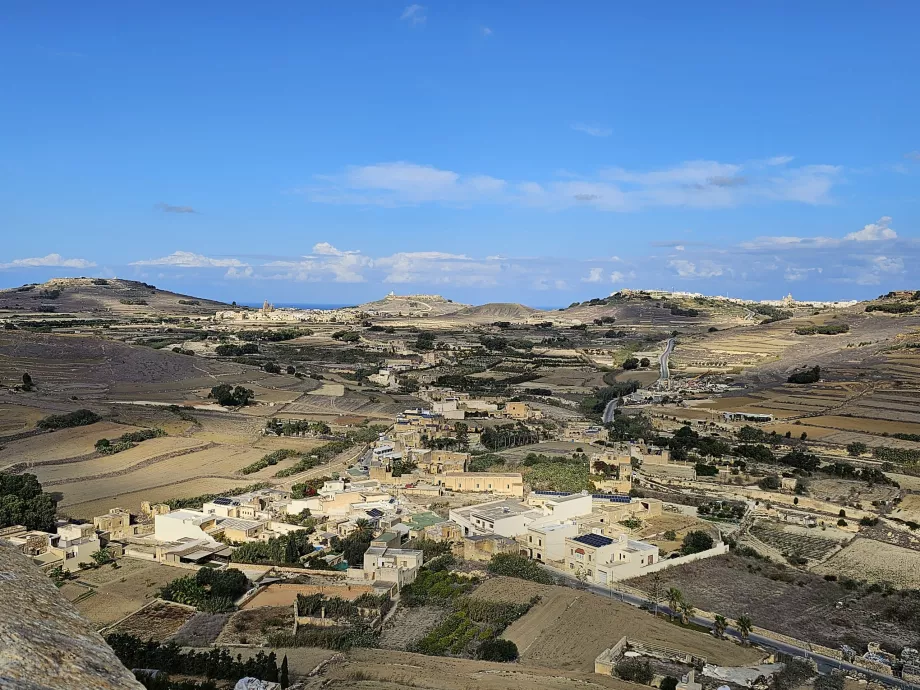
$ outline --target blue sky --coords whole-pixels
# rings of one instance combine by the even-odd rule
[[[0,128],[0,285],[11,286],[61,275],[98,275],[140,279],[168,289],[237,301],[352,303],[390,292],[438,292],[458,300],[560,305],[626,288],[671,288],[748,297],[862,298],[899,288],[918,288],[915,266],[920,254],[920,67],[915,32],[920,13],[917,3],[666,3],[629,7],[622,3],[475,2],[379,3],[162,2],[6,3],[0,25]]]

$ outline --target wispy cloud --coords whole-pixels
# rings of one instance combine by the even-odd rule
[[[427,8],[419,4],[413,4],[404,8],[400,19],[407,22],[410,26],[414,27],[422,25],[427,21]]]
[[[668,262],[668,264],[676,273],[679,277],[688,279],[709,278],[717,277],[722,275],[724,271],[723,267],[713,261],[704,259],[697,262],[681,259],[676,259]]]
[[[481,28],[480,26],[480,33],[482,36],[487,38],[493,35],[493,31],[490,27],[486,26],[482,26]]]
[[[574,130],[588,135],[594,137],[609,137],[612,133],[612,129],[595,124],[575,123],[570,127]]]
[[[189,206],[179,206],[167,204],[163,202],[159,202],[155,205],[155,209],[168,213],[191,214],[198,213],[195,209]]]
[[[177,251],[167,256],[154,259],[139,260],[129,264],[135,266],[170,266],[183,268],[241,267],[247,265],[235,258],[214,258],[185,251]]]
[[[97,263],[81,258],[65,258],[56,252],[42,257],[36,257],[19,259],[15,259],[6,263],[0,263],[0,269],[16,269],[48,267],[73,268],[88,268],[95,267]]]
[[[879,242],[885,240],[892,240],[898,237],[896,231],[890,227],[891,217],[883,216],[877,222],[866,224],[862,229],[847,234],[841,238],[822,236],[764,236],[745,242],[740,245],[743,249],[779,251],[838,247],[846,243]]]
[[[468,174],[438,168],[432,165],[401,161],[349,167],[338,173],[317,175],[314,183],[298,190],[312,202],[392,207],[433,203],[467,207],[477,204],[504,204],[559,210],[574,206],[588,206],[600,211],[627,212],[656,207],[727,208],[753,204],[792,202],[816,205],[831,202],[831,190],[842,178],[842,168],[833,165],[767,166],[764,161],[737,163],[697,160],[655,170],[633,170],[616,167],[603,168],[593,175],[575,176],[569,173],[544,181],[522,180],[512,181],[481,173]]]
[[[920,162],[920,150],[915,150],[904,154],[904,157],[909,160],[916,162]]]

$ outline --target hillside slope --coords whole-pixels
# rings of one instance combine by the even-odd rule
[[[203,315],[230,307],[225,303],[162,290],[142,282],[120,279],[60,278],[50,280],[45,283],[0,290],[0,310],[25,313],[60,313],[122,316]]]

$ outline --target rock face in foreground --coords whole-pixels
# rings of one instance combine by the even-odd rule
[[[121,663],[103,639],[59,592],[48,576],[32,564],[26,557],[0,539],[0,687],[21,690],[144,690],[142,686]]]

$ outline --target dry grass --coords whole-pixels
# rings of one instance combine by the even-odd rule
[[[757,652],[673,625],[628,605],[607,598],[565,587],[547,586],[510,578],[492,578],[483,583],[473,594],[477,598],[524,603],[537,594],[542,600],[508,628],[502,636],[517,643],[525,664],[546,665],[566,671],[592,672],[596,655],[627,634],[636,639],[682,649],[707,658],[712,663],[735,665],[754,662],[761,657]]]
[[[815,570],[821,573],[847,576],[856,579],[887,582],[899,587],[916,588],[920,587],[920,552],[894,545],[868,539],[858,538]]]

